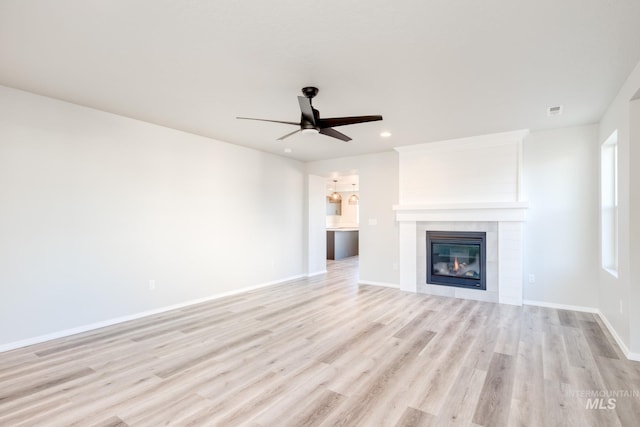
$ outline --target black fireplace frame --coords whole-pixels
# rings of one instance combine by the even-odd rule
[[[426,231],[426,284],[441,285],[458,287],[479,290],[486,290],[486,232],[481,232],[436,231]],[[461,276],[456,276],[442,275],[432,272],[432,246],[434,243],[447,244],[471,244],[480,246],[480,279],[476,278],[469,278]]]

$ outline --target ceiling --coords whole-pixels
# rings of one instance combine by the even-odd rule
[[[99,2],[80,0],[36,1],[0,0],[0,84],[305,161],[384,151],[391,147],[524,128],[538,130],[597,122],[640,57],[640,3],[636,0],[412,0],[352,2],[332,0],[244,0],[115,0]],[[313,104],[324,117],[383,114],[383,121],[338,128],[354,140],[347,143],[320,135],[296,135],[282,142],[275,139],[295,129],[288,125],[237,120],[236,115],[297,122],[300,113],[296,97],[307,84],[321,89]],[[562,116],[547,117],[546,108],[563,104]],[[391,131],[392,137],[380,138],[380,131]]]

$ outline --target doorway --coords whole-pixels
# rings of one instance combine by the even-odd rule
[[[326,182],[326,216],[325,220],[326,232],[326,260],[339,260],[358,256],[359,252],[359,176],[355,174],[335,176],[329,177]]]

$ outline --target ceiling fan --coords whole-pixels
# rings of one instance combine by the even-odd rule
[[[298,96],[298,100],[301,112],[301,117],[300,122],[281,121],[275,120],[241,117],[237,117],[237,119],[252,120],[280,123],[294,125],[300,128],[277,139],[283,140],[299,132],[306,133],[318,133],[345,141],[350,141],[352,138],[332,128],[334,127],[354,124],[382,120],[382,116],[380,115],[328,118],[321,118],[318,110],[313,108],[311,99],[316,96],[319,90],[315,87],[305,87],[301,90],[304,96]]]

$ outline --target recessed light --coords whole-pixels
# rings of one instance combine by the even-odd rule
[[[391,136],[392,135],[391,132],[387,131],[384,131],[380,133],[380,136],[384,138],[387,138]]]
[[[287,153],[291,153],[292,151],[292,149],[290,148],[284,148],[284,152]]]

